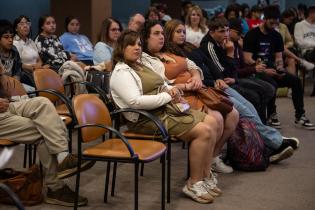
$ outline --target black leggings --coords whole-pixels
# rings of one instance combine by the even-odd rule
[[[298,77],[286,72],[283,77],[272,77],[268,75],[264,74],[260,74],[259,77],[261,79],[268,82],[273,85],[276,89],[279,87],[288,87],[292,89],[292,99],[295,110],[295,117],[298,118],[302,116],[305,112],[304,107],[304,98],[303,91],[300,79]],[[267,106],[267,116],[269,117],[271,114],[276,112],[276,106],[275,102],[276,98],[275,94],[274,97],[270,101]]]

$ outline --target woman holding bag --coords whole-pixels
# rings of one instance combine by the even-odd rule
[[[158,117],[164,124],[170,134],[175,135],[180,139],[190,143],[189,159],[190,163],[190,177],[183,189],[183,193],[200,203],[209,203],[213,202],[213,196],[217,196],[221,193],[220,189],[216,187],[217,180],[210,170],[210,165],[217,136],[217,124],[214,118],[202,112],[193,110],[189,110],[187,114],[177,114],[171,110],[167,104],[180,101],[180,97],[178,94],[178,89],[167,85],[162,77],[153,71],[150,65],[147,66],[139,61],[142,51],[140,36],[137,32],[128,30],[123,32],[117,43],[113,56],[115,66],[110,81],[111,92],[113,99],[119,108],[131,108],[148,110],[152,114]],[[137,114],[133,113],[125,113],[124,116],[129,123],[127,123],[131,130],[142,132],[155,131],[151,123]],[[161,87],[164,87],[165,91],[160,92]]]
[[[201,70],[195,63],[181,55],[181,56],[173,54],[173,51],[171,46],[164,42],[165,37],[163,29],[159,22],[152,21],[146,24],[143,32],[144,50],[142,60],[145,64],[153,66],[155,71],[161,75],[166,80],[170,83],[173,83],[178,88],[184,91],[184,97],[190,104],[192,108],[201,110],[205,105],[195,96],[197,91],[202,88],[202,80],[203,75]],[[218,156],[226,140],[231,136],[235,129],[238,121],[238,113],[233,107],[232,111],[224,116],[223,135],[217,139],[214,155],[215,159],[215,165],[221,168],[218,171],[228,173],[234,172],[232,168],[224,164]],[[208,106],[205,111],[208,115],[213,116],[220,121],[222,121],[222,115],[217,111],[211,110]]]

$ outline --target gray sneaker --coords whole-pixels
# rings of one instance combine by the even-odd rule
[[[64,206],[73,207],[74,205],[75,196],[75,192],[70,189],[67,185],[64,185],[63,187],[55,191],[53,191],[49,188],[48,187],[47,195],[45,199],[45,202],[49,204],[59,205]],[[78,206],[82,206],[87,205],[88,201],[88,199],[84,197],[80,196],[78,196]]]
[[[77,167],[78,159],[77,155],[71,154],[70,154],[58,165],[57,169],[58,173],[58,178],[61,179],[63,179],[72,176],[77,173]],[[81,172],[86,170],[92,167],[95,163],[95,161],[88,161],[82,160],[81,163]]]
[[[288,146],[284,144],[282,144],[279,149],[272,154],[269,158],[270,163],[277,163],[292,156],[294,152],[294,149],[290,146]]]
[[[277,113],[273,113],[273,115],[272,113],[267,121],[267,125],[271,126],[278,129],[281,129],[281,124],[279,120],[278,119]]]
[[[305,115],[300,116],[302,117],[296,119],[295,121],[295,125],[296,127],[300,127],[308,130],[313,130],[315,129],[315,125],[312,123],[310,121]]]

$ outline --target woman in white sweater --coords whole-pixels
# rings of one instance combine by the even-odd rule
[[[206,20],[203,16],[201,8],[199,6],[195,5],[196,6],[191,7],[188,12],[186,18],[185,22],[186,32],[186,41],[191,43],[197,47],[199,47],[201,41],[208,31],[208,29],[206,25]]]
[[[116,104],[121,108],[131,108],[148,110],[162,121],[170,135],[175,135],[180,139],[190,143],[189,162],[190,160],[190,177],[183,189],[184,193],[196,201],[202,203],[210,203],[214,200],[213,196],[218,196],[221,192],[219,188],[214,187],[216,180],[210,171],[210,167],[215,143],[217,136],[217,125],[215,119],[201,112],[193,110],[189,110],[186,114],[180,114],[174,111],[169,103],[182,101],[180,97],[178,89],[167,85],[161,76],[153,71],[150,66],[145,66],[139,61],[142,51],[140,37],[137,32],[126,30],[119,39],[113,55],[114,63],[116,64],[111,76],[110,85],[113,98]],[[129,122],[127,124],[130,129],[139,132],[149,133],[153,134],[155,129],[151,122],[142,117],[137,114],[129,113],[124,116]],[[160,92],[161,87],[165,87],[163,92]]]

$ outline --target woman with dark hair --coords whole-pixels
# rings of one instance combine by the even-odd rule
[[[94,48],[94,50],[93,61],[95,65],[100,63],[107,62],[112,60],[112,56],[113,50],[121,33],[123,29],[121,23],[117,20],[113,18],[106,18],[103,22],[101,28],[101,30],[99,38],[99,42],[97,42]]]
[[[217,157],[220,153],[221,149],[225,142],[231,135],[233,133],[238,122],[238,112],[234,109],[223,117],[218,111],[212,110],[196,98],[194,93],[202,87],[202,81],[203,77],[202,70],[194,62],[189,59],[171,43],[165,42],[165,40],[170,40],[171,33],[164,33],[163,29],[158,22],[148,22],[145,27],[143,35],[144,47],[144,51],[142,60],[145,64],[149,64],[153,66],[153,69],[166,79],[169,83],[173,84],[184,92],[184,98],[187,99],[191,107],[198,110],[204,110],[209,115],[215,118],[223,126],[220,128],[223,136],[218,136],[214,152],[215,162],[219,164],[220,172],[230,173],[234,171],[231,167],[227,166]],[[173,19],[165,24],[165,30],[178,21]],[[184,27],[176,30],[176,33],[183,33]],[[184,42],[186,37],[181,37]],[[192,43],[188,47],[193,48]],[[199,103],[190,103],[197,101]]]
[[[170,134],[176,136],[183,141],[190,143],[189,157],[190,165],[190,176],[183,190],[185,194],[200,203],[211,203],[214,199],[212,195],[220,193],[219,188],[213,188],[212,182],[215,177],[210,173],[210,165],[213,151],[217,135],[217,125],[214,119],[205,113],[193,110],[190,110],[185,114],[174,112],[169,103],[182,101],[178,88],[167,85],[162,77],[153,71],[152,66],[147,66],[139,61],[142,51],[142,45],[140,39],[140,35],[134,31],[127,30],[123,32],[117,43],[114,53],[113,58],[115,65],[110,81],[111,93],[116,104],[121,108],[130,108],[147,110],[161,120]],[[134,131],[154,134],[156,129],[152,123],[144,118],[135,113],[125,113],[124,116],[128,122],[127,125]]]
[[[17,18],[14,21],[13,28],[14,26],[14,34],[15,34],[13,42],[19,53],[21,59],[22,65],[22,69],[21,82],[22,82],[29,85],[34,86],[33,75],[33,71],[36,69],[42,68],[46,68],[50,67],[47,65],[43,65],[43,63],[39,55],[39,53],[35,43],[34,42],[30,37],[31,37],[31,24],[30,20],[27,16],[23,15],[22,15]]]
[[[146,21],[151,20],[155,20],[159,21],[160,20],[159,11],[155,8],[157,7],[150,7],[146,13],[145,16]]]
[[[65,51],[62,44],[58,38],[55,34],[56,30],[56,24],[55,19],[53,16],[47,15],[39,18],[38,27],[38,35],[35,40],[35,43],[39,51],[39,54],[44,64],[48,64],[53,70],[58,71],[61,66],[67,61],[71,59],[72,60],[76,60],[75,56],[70,55],[69,53]]]
[[[88,65],[93,65],[93,46],[89,39],[84,35],[79,33],[80,29],[80,22],[78,18],[73,16],[70,16],[65,19],[65,30],[66,32],[62,34],[59,38],[64,48],[67,52],[76,56],[76,59]]]

